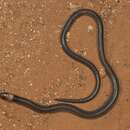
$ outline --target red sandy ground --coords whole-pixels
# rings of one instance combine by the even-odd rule
[[[83,119],[68,113],[44,114],[38,114],[26,108],[0,100],[0,130],[130,130],[130,95],[130,52],[129,54],[130,46],[129,42],[130,40],[130,1],[128,0],[71,0],[0,0],[0,88],[31,99],[41,103],[49,104],[54,103],[53,98],[63,97],[70,98],[82,97],[88,94],[92,91],[94,84],[94,78],[91,72],[87,68],[68,57],[62,50],[59,38],[62,26],[63,26],[66,20],[72,12],[79,8],[90,8],[98,12],[102,17],[104,21],[105,33],[105,51],[110,64],[112,65],[120,80],[120,87],[121,89],[118,101],[110,112],[100,118],[91,120],[89,119]],[[97,67],[101,73],[102,81],[102,85],[101,90],[97,97],[91,102],[79,106],[85,109],[90,110],[94,109],[101,105],[107,98],[111,90],[110,84],[102,66],[99,61],[97,50],[96,37],[96,29],[94,21],[88,17],[81,17],[75,24],[69,34],[68,37],[70,47],[85,57],[91,60]]]

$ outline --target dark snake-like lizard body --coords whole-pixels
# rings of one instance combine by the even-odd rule
[[[42,113],[62,112],[67,112],[71,113],[80,117],[87,118],[95,118],[100,116],[104,114],[110,110],[115,102],[118,96],[119,90],[119,82],[117,77],[111,66],[109,64],[106,58],[104,51],[104,32],[103,23],[101,18],[95,11],[88,9],[80,9],[72,14],[67,21],[63,28],[61,35],[61,41],[62,47],[66,54],[68,55],[75,60],[85,65],[91,69],[96,79],[96,84],[95,88],[91,94],[87,97],[79,99],[63,99],[65,98],[58,99],[56,99],[65,103],[60,103],[49,105],[41,105],[28,99],[18,96],[17,95],[5,92],[1,92],[0,95],[1,98],[7,100],[11,101],[16,103],[27,107],[32,109],[34,111]],[[97,34],[98,51],[99,57],[102,64],[111,82],[112,88],[111,94],[110,95],[108,99],[103,105],[96,109],[91,111],[84,110],[69,103],[83,103],[91,100],[96,96],[98,91],[99,91],[100,85],[100,78],[99,73],[96,68],[91,62],[86,59],[75,53],[68,47],[67,42],[67,34],[70,29],[75,21],[82,16],[89,16],[94,19],[97,25],[97,30],[98,36]]]

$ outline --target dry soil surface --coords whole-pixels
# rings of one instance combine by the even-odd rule
[[[108,60],[118,76],[120,81],[120,92],[118,100],[111,111],[99,118],[93,120],[80,118],[68,113],[63,113],[63,112],[52,114],[38,114],[24,107],[0,100],[0,130],[130,130],[130,73],[130,0],[0,0],[0,90],[5,90],[41,103],[48,104],[57,103],[52,99],[60,97],[73,98],[83,97],[90,94],[93,88],[95,82],[92,74],[87,68],[68,57],[63,51],[60,44],[60,33],[67,18],[76,10],[80,8],[89,8],[95,10],[101,15],[104,22],[105,34],[105,52]],[[100,106],[108,97],[111,91],[111,84],[99,60],[96,41],[96,28],[95,23],[90,17],[82,17],[76,21],[72,29],[68,34],[69,46],[76,52],[93,62],[97,67],[100,72],[102,80],[102,84],[101,89],[97,97],[89,103],[79,105],[79,107],[89,110],[92,110]]]

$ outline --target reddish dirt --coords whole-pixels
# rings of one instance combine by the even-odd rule
[[[89,8],[98,12],[102,17],[104,21],[105,33],[105,50],[108,60],[119,77],[120,83],[120,92],[118,101],[110,112],[100,118],[91,120],[89,119],[83,119],[68,113],[40,114],[34,112],[24,107],[0,100],[0,130],[76,130],[130,130],[130,111],[129,107],[130,97],[130,75],[129,77],[130,69],[130,45],[128,41],[130,41],[130,0],[96,0],[98,1],[90,0],[37,0],[0,0],[0,90],[5,90],[41,103],[48,104],[55,103],[52,99],[60,97],[72,98],[82,97],[89,94],[92,90],[95,82],[92,74],[87,68],[68,57],[63,51],[61,47],[59,38],[62,26],[71,13],[79,8]],[[101,73],[102,81],[102,87],[97,97],[89,103],[85,104],[79,106],[85,109],[90,110],[97,108],[107,99],[111,90],[110,84],[101,64],[98,57],[96,39],[96,27],[94,21],[88,17],[81,17],[74,25],[68,36],[69,44],[72,49],[89,59],[95,64]]]

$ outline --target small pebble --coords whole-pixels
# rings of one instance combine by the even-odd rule
[[[51,102],[53,101],[49,100],[49,104],[53,103]]]
[[[16,124],[13,124],[13,127],[16,127]]]
[[[30,68],[26,68],[24,72],[24,75],[29,72]]]
[[[103,68],[99,70],[100,75],[102,79],[104,79],[106,75],[106,73],[104,69]]]
[[[116,60],[115,63],[118,64],[121,62],[118,60]]]
[[[112,21],[110,20],[109,21],[109,22],[112,26]]]
[[[68,32],[67,35],[67,42],[69,42],[70,36],[70,32]]]
[[[32,86],[33,85],[31,81],[28,81],[29,86]]]
[[[2,111],[2,114],[5,115],[7,113],[4,111]]]
[[[86,48],[84,48],[80,50],[79,53],[83,55],[84,56],[88,55],[87,54]]]
[[[93,27],[92,25],[89,25],[87,29],[88,32],[92,32],[94,28]]]
[[[58,58],[60,56],[56,54],[55,53],[55,57]]]
[[[32,56],[29,54],[26,56],[29,58]]]
[[[63,27],[63,25],[57,25],[58,28],[62,29]]]
[[[120,0],[115,0],[115,2],[120,3]]]
[[[68,3],[68,8],[72,10],[76,10],[82,8],[82,5],[78,4],[75,4],[71,2]]]

